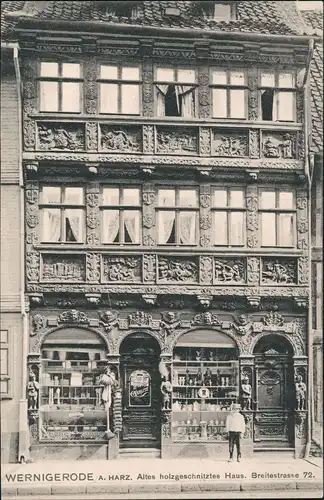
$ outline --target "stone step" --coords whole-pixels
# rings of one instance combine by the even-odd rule
[[[160,449],[148,448],[122,448],[124,449],[120,449],[120,459],[135,458],[161,458],[161,451]]]

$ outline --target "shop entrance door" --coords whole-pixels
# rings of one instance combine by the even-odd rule
[[[160,448],[160,421],[161,405],[160,376],[158,368],[160,357],[160,351],[157,342],[147,334],[137,333],[126,338],[121,347],[121,358],[120,362],[123,397],[123,421],[120,446],[122,448]]]

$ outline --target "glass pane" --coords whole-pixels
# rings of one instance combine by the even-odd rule
[[[52,203],[56,203],[56,204],[61,202],[61,189],[60,187],[48,186],[44,186],[42,190],[42,203],[48,204]]]
[[[262,246],[276,246],[276,214],[272,213],[263,213],[261,216],[261,241]]]
[[[71,82],[63,82],[62,85],[62,111],[67,112],[80,112],[80,84]]]
[[[229,4],[221,4],[217,5],[217,3],[214,7],[214,19],[217,20],[230,20],[231,18],[231,5]]]
[[[261,73],[261,86],[270,87],[274,87],[275,85],[275,77],[274,73],[264,72],[266,73]]]
[[[227,245],[227,212],[220,212],[216,211],[218,212],[214,212],[214,225],[213,229],[214,235],[214,244],[217,245]]]
[[[118,113],[118,84],[100,84],[100,113]]]
[[[161,189],[159,190],[158,199],[158,205],[161,206],[175,206],[175,190],[173,189]]]
[[[232,71],[230,73],[230,84],[233,85],[244,85],[245,83],[245,74],[244,72]]]
[[[230,193],[230,206],[233,207],[243,207],[245,206],[244,199],[244,194],[243,190],[231,190]]]
[[[290,209],[294,208],[294,197],[292,192],[286,192],[282,191],[280,192],[279,193],[279,208],[286,209]]]
[[[179,192],[179,204],[180,206],[189,207],[196,207],[197,205],[197,194],[196,190],[190,189],[184,190],[186,189],[180,189]]]
[[[119,225],[119,210],[104,210],[103,213],[103,243],[114,243],[120,242]]]
[[[122,200],[123,205],[139,205],[140,201],[140,193],[139,189],[135,188],[125,188],[123,191],[123,202]]]
[[[279,87],[283,87],[290,88],[294,87],[294,77],[292,73],[279,73],[278,84]]]
[[[117,66],[101,65],[100,70],[100,78],[104,79],[108,79],[117,80],[118,78],[118,68]]]
[[[65,234],[65,241],[70,242],[83,242],[83,211],[81,210],[70,209],[66,209],[64,214]]]
[[[230,244],[233,245],[243,245],[244,243],[244,214],[241,212],[232,212],[230,215]]]
[[[213,201],[213,206],[216,207],[226,207],[227,205],[227,190],[225,189],[216,189],[214,190]]]
[[[140,75],[139,68],[137,67],[122,67],[121,78],[124,80],[138,80],[140,79]]]
[[[289,247],[293,246],[294,240],[294,218],[293,214],[280,214],[279,217],[279,246],[285,246]]]
[[[40,75],[43,77],[57,77],[58,75],[58,63],[54,62],[41,62],[40,71]]]
[[[139,85],[131,85],[123,84],[121,87],[121,112],[125,114],[139,114]]]
[[[226,85],[227,83],[227,75],[226,71],[217,70],[213,70],[212,73],[212,82],[213,84],[222,85]]]
[[[52,111],[54,112],[58,111],[58,82],[40,82],[40,111],[48,112]]]
[[[104,188],[103,191],[103,204],[108,205],[118,205],[119,203],[119,189],[117,188]]]
[[[276,207],[276,192],[274,191],[263,191],[261,192],[260,201],[260,208],[263,209],[271,209]]]
[[[65,190],[64,202],[67,204],[82,204],[83,202],[83,188],[79,187],[66,187]]]
[[[124,210],[124,243],[140,243],[140,215],[139,211],[130,211]]]
[[[162,82],[166,81],[167,82],[171,82],[175,81],[174,69],[172,68],[157,68],[156,75],[157,81],[161,81]]]
[[[1,348],[0,351],[1,358],[0,363],[1,371],[1,375],[8,375],[8,349],[5,349]]]
[[[1,330],[0,341],[2,343],[8,343],[8,331],[6,330]]]
[[[213,95],[213,117],[222,117],[226,118],[227,116],[227,90],[225,89],[213,89],[212,93]]]
[[[60,242],[60,225],[61,227],[60,218],[60,209],[43,209],[42,227],[42,241],[47,242]]]
[[[246,107],[245,102],[245,90],[239,90],[235,89],[237,90],[230,90],[230,116],[233,118],[245,118],[246,113],[245,110]]]
[[[192,245],[196,243],[196,212],[180,212],[179,217],[179,234],[180,244],[187,245]]]
[[[166,212],[160,211],[158,215],[158,222],[159,220],[158,229],[158,240],[159,244],[172,244],[176,242],[175,237],[175,211],[168,211]]]
[[[278,95],[278,120],[285,121],[293,121],[294,119],[294,93],[292,92],[279,92]]]
[[[8,394],[8,381],[1,381],[0,384],[0,388],[1,394]]]
[[[183,82],[186,83],[195,83],[195,70],[193,69],[179,69],[178,72],[178,76],[177,81],[181,83]]]
[[[80,64],[74,63],[63,63],[62,68],[62,76],[66,78],[80,78]]]

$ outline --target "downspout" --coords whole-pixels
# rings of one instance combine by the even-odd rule
[[[27,383],[27,366],[28,344],[28,320],[26,311],[25,294],[25,250],[24,232],[25,222],[24,199],[24,180],[23,175],[22,152],[23,145],[22,134],[22,86],[19,62],[19,46],[16,42],[13,47],[13,59],[15,71],[17,89],[18,111],[18,138],[19,160],[19,176],[20,198],[20,269],[21,279],[20,304],[22,323],[22,372],[21,395],[19,406],[19,433],[18,456],[18,461],[21,463],[29,460],[29,445],[28,408],[26,391]]]
[[[310,74],[310,67],[313,56],[314,48],[314,40],[310,40],[307,61],[306,70],[303,83],[304,93],[304,111],[305,115],[304,124],[305,155],[304,162],[304,170],[307,181],[308,189],[308,296],[309,296],[307,325],[308,363],[308,372],[307,389],[309,404],[308,403],[307,424],[307,437],[304,455],[304,459],[309,456],[312,438],[313,418],[314,411],[313,410],[313,346],[312,323],[312,308],[311,304],[312,292],[312,263],[311,258],[312,254],[311,247],[311,185],[312,181],[309,160],[309,138],[311,133],[310,126],[310,117],[308,96],[310,96],[309,88]]]

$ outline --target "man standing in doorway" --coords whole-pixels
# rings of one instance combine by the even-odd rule
[[[242,407],[238,404],[233,404],[229,415],[226,420],[226,431],[229,435],[229,453],[230,455],[229,462],[233,461],[234,444],[236,445],[237,451],[237,461],[240,462],[241,453],[240,446],[240,440],[241,436],[245,431],[245,421],[243,415],[239,412]]]

